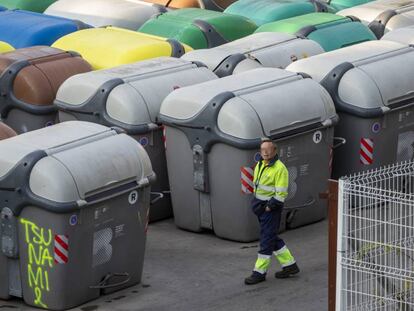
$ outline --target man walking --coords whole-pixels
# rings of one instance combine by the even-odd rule
[[[267,271],[271,261],[272,253],[277,258],[283,269],[275,274],[275,278],[286,278],[299,272],[299,269],[294,258],[282,239],[278,238],[278,234],[284,202],[288,194],[288,171],[284,164],[279,160],[277,153],[277,145],[271,140],[267,138],[262,140],[260,148],[262,160],[257,163],[254,172],[254,185],[255,183],[254,197],[252,201],[252,210],[257,215],[260,225],[260,248],[253,272],[249,277],[245,279],[245,284],[250,285],[256,284],[265,281]]]

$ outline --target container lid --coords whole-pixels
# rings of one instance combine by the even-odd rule
[[[406,27],[414,24],[414,0],[378,0],[359,6],[341,11],[339,14],[350,14],[355,16],[368,25],[375,34],[378,39],[382,37],[388,31],[403,27]]]
[[[414,8],[414,0],[377,0],[369,2],[353,7],[339,11],[337,14],[344,16],[354,16],[358,18],[363,22],[368,23],[373,21],[382,13],[390,10],[394,11],[398,14],[412,14],[410,13]]]
[[[43,13],[47,7],[51,5],[55,0],[38,0],[34,1],[28,0],[0,0],[0,4],[8,9],[12,10],[13,9],[20,9],[35,12]]]
[[[14,48],[9,44],[3,41],[0,41],[0,53],[8,52],[14,50]]]
[[[190,125],[189,120],[207,122],[205,111],[211,107],[218,113],[217,118],[209,120],[212,124],[202,124],[212,129],[216,126],[229,139],[248,140],[255,139],[265,136],[275,137],[301,129],[313,124],[320,124],[337,117],[330,95],[317,83],[310,79],[304,79],[301,75],[275,68],[261,68],[241,73],[235,76],[231,76],[179,89],[170,94],[164,101],[161,107],[160,118],[168,124],[179,127]]]
[[[282,32],[296,35],[301,38],[308,38],[320,44],[325,51],[329,51],[352,45],[358,43],[370,40],[376,40],[374,33],[365,25],[358,21],[353,20],[352,18],[340,16],[335,14],[318,12],[319,13],[312,13],[294,17],[276,22],[266,24],[258,28],[257,32],[264,31]]]
[[[333,23],[320,26],[313,31],[309,32],[307,36],[308,39],[313,40],[319,43],[325,51],[331,51],[363,42],[373,40],[377,40],[375,34],[365,25],[360,22],[354,21],[340,21],[335,24]],[[307,29],[304,29],[305,34]]]
[[[78,30],[78,29],[88,27],[69,19],[21,10],[8,10],[6,11],[0,11],[0,34],[0,40],[8,43],[15,48],[19,48],[37,45],[50,45],[60,37]]]
[[[172,56],[179,57],[186,51],[192,50],[189,46],[183,45],[176,41],[115,27],[85,29],[65,36],[56,41],[53,46],[64,50],[77,52],[92,65],[93,69],[103,69],[115,67],[120,65],[162,56]]]
[[[123,127],[128,131],[128,125],[136,126],[145,124],[150,125],[158,122],[157,118],[159,113],[160,106],[164,98],[175,89],[194,84],[218,78],[210,70],[204,67],[200,67],[196,64],[182,59],[163,57],[117,67],[74,76],[65,81],[57,93],[56,104],[59,109],[68,111],[68,113],[93,111],[97,109],[105,110],[110,119],[121,122],[121,124],[111,124]],[[93,99],[95,94],[101,92],[104,86],[112,83],[113,87],[108,86],[109,94],[105,102],[97,104]]]
[[[414,95],[414,88],[412,84],[414,74],[411,69],[414,64],[414,48],[389,41],[370,41],[329,52],[296,62],[288,66],[288,70],[309,74],[314,80],[321,82],[335,100],[336,109],[364,117],[373,117],[381,115],[400,102]]]
[[[391,18],[390,19],[386,24],[386,26],[384,30],[384,33],[396,29],[409,26],[414,25],[414,4],[409,8],[405,8],[404,10],[400,10],[396,11],[396,15]],[[379,19],[378,17],[377,20]]]
[[[289,34],[273,32],[260,32],[248,36],[211,49],[203,49],[191,51],[182,56],[183,59],[195,61],[199,61],[207,65],[211,70],[215,71],[227,65],[231,66],[234,64],[227,64],[226,60],[230,62],[229,57],[233,55],[241,54],[245,56],[256,60],[265,67],[271,67],[284,68],[292,62],[302,58],[318,54],[324,52],[320,45],[314,41],[301,39]],[[242,60],[238,57],[237,62]]]
[[[187,8],[192,7],[213,10],[221,11],[232,3],[237,0],[184,0],[186,1],[180,0],[144,0],[148,2],[160,4],[166,6],[170,8]]]
[[[190,45],[195,49],[204,48],[211,48],[246,36],[254,32],[257,28],[256,24],[249,19],[243,16],[208,10],[197,8],[187,8],[167,12],[159,15],[143,24],[138,30],[141,32],[152,34],[167,38],[174,38]]]
[[[278,1],[270,0],[239,0],[228,7],[224,12],[232,14],[238,14],[250,18],[259,26],[268,23],[313,12],[322,10],[326,11],[328,9],[326,4],[321,3],[313,3],[310,1],[282,0]]]
[[[306,27],[313,26],[317,27],[323,25],[329,26],[331,24],[335,24],[339,22],[350,22],[351,20],[345,17],[330,13],[317,12],[315,13],[311,13],[299,16],[297,16],[277,21],[260,26],[255,32],[264,32],[268,31],[288,33],[293,35],[303,28]]]
[[[246,18],[240,17],[236,17],[232,15],[226,14],[225,13],[211,10],[207,10],[199,8],[184,8],[177,10],[172,10],[167,13],[161,15],[157,18],[165,19],[169,19],[174,20],[180,23],[182,22],[191,23],[197,19],[205,20],[206,21],[220,19],[224,18],[229,19],[233,21],[238,20],[243,20]]]
[[[46,9],[45,14],[46,14],[79,20],[95,27],[98,27],[110,25],[133,30],[137,30],[143,23],[154,15],[166,11],[166,9],[161,6],[138,0],[89,0],[86,6],[84,0],[58,0]]]
[[[136,141],[125,134],[120,134],[109,128],[96,124],[84,122],[70,121],[23,134],[0,142],[0,183],[2,187],[8,174],[12,179],[21,177],[19,162],[23,159],[29,163],[36,152],[40,150],[45,152],[44,156],[37,159],[31,169],[28,182],[31,191],[38,197],[59,203],[79,201],[129,182],[138,182],[153,175],[150,161],[145,151]]]
[[[54,48],[46,46],[36,46],[32,47],[19,49],[6,53],[0,54],[0,72],[11,70],[14,66],[14,74],[10,75],[1,76],[0,82],[0,86],[4,92],[2,100],[18,101],[35,106],[47,106],[52,105],[57,91],[60,85],[69,77],[75,74],[89,71],[91,69],[90,65],[79,56]],[[14,92],[12,96],[6,92]],[[13,86],[9,88],[9,83]]]
[[[201,0],[184,0],[186,1],[180,0],[143,0],[149,3],[153,3],[165,6],[176,9],[183,8],[195,7],[196,8],[201,7],[201,5],[203,1]]]
[[[16,136],[17,134],[14,130],[2,122],[0,122],[0,140],[1,140]]]
[[[337,12],[344,9],[356,6],[372,1],[373,0],[330,0],[329,2],[329,6],[335,11],[333,12]]]
[[[392,41],[404,44],[411,45],[409,44],[414,44],[414,25],[410,26],[396,29],[389,32],[384,35],[381,39],[382,40]]]

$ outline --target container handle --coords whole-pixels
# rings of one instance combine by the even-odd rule
[[[84,203],[82,207],[88,206],[117,197],[124,194],[129,192],[140,188],[140,184],[135,181],[122,185],[94,195],[85,198]]]
[[[151,192],[151,196],[155,197],[152,200],[151,198],[150,205],[156,204],[155,203],[158,201],[164,198],[164,194],[160,192]]]
[[[114,198],[134,190],[140,189],[149,185],[155,180],[155,173],[138,181],[132,181],[114,188],[109,189],[106,191],[90,196],[86,197],[82,206],[89,205],[89,206],[97,203]]]
[[[316,201],[313,197],[309,197],[311,198],[306,202],[304,204],[293,206],[288,207],[284,208],[284,210],[288,211],[292,211],[288,214],[286,221],[288,223],[292,222],[293,219],[297,210],[310,206],[316,202]]]
[[[127,284],[130,280],[131,278],[129,274],[130,273],[125,272],[123,273],[108,273],[98,284],[98,285],[89,286],[90,289],[103,289],[112,288]],[[125,279],[119,282],[111,284],[108,284],[108,282],[114,277],[124,277]]]
[[[414,101],[413,103],[414,97],[414,92],[410,92],[406,94],[405,95],[390,99],[389,101],[388,99],[388,107],[392,110],[397,110],[409,108],[414,105]]]
[[[332,147],[333,151],[334,150],[346,144],[346,139],[342,137],[334,137],[334,141],[339,141],[339,142],[334,144]]]
[[[284,207],[284,210],[295,210],[307,207],[315,203],[316,200],[312,197],[310,197],[310,198],[306,203],[299,205],[294,206]]]

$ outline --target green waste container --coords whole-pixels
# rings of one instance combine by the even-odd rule
[[[244,17],[225,13],[195,8],[188,8],[186,9],[181,9],[161,14],[146,22],[139,30],[141,32],[177,40],[190,46],[195,49],[208,48],[214,47],[246,36],[251,34],[255,31],[257,27],[255,23]]]
[[[302,38],[307,38],[315,41],[320,44],[325,51],[330,51],[366,41],[376,40],[374,33],[364,24],[352,17],[345,17],[330,13],[320,13],[318,12],[294,17],[260,26],[255,32],[281,32],[295,35]]]
[[[353,7],[367,3],[372,1],[374,0],[331,0],[333,1],[328,1],[329,6],[335,10],[335,11],[339,11],[345,9]]]
[[[25,10],[42,13],[53,3],[57,0],[0,0],[0,6],[3,6],[9,9],[20,9]]]
[[[317,0],[239,0],[228,7],[224,12],[227,13],[243,16],[249,18],[259,26],[272,22],[292,17],[306,14],[314,12],[335,12],[327,3]]]

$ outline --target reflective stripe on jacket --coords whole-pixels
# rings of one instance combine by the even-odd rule
[[[271,200],[272,198],[278,201],[283,203],[288,196],[288,192],[289,176],[288,171],[284,164],[276,157],[270,161],[266,166],[263,160],[259,161],[254,170],[255,197],[260,200],[267,201]]]

